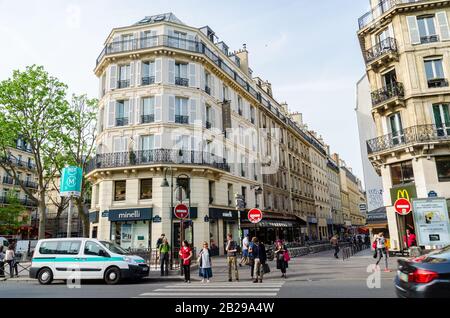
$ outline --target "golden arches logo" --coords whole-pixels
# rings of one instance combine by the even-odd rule
[[[397,195],[397,200],[401,199],[402,198],[407,200],[410,201],[409,194],[409,192],[405,189],[401,190],[398,190]]]

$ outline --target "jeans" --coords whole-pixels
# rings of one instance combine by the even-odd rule
[[[14,277],[14,270],[16,274],[15,275],[18,276],[18,267],[16,262],[14,261],[16,260],[11,260],[6,262],[9,264],[10,274],[11,279],[13,277]]]
[[[263,267],[262,269],[262,264],[259,258],[255,258],[254,272],[254,276],[255,280],[257,280],[262,281],[264,274]]]
[[[0,261],[0,277],[4,277],[5,276],[4,269],[4,262],[2,261]]]
[[[160,260],[161,276],[168,276],[169,258],[169,253],[161,253],[160,256]]]
[[[387,253],[386,248],[379,248],[377,249],[378,255],[378,260],[376,264],[378,266],[381,260],[382,257],[383,259],[383,255],[384,253],[385,265],[385,269],[388,269],[388,257]]]
[[[229,256],[227,259],[228,268],[229,280],[233,279],[232,278],[232,271],[234,268],[235,274],[236,281],[237,280],[239,280],[239,278],[237,260],[236,256]]]
[[[334,257],[338,258],[338,254],[340,250],[339,246],[335,246],[334,249],[335,250]]]
[[[183,265],[183,269],[185,280],[186,281],[190,281],[190,265]]]

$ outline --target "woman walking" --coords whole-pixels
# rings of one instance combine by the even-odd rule
[[[10,273],[10,277],[13,278],[14,276],[14,268],[17,276],[17,267],[15,263],[15,254],[13,245],[11,243],[8,248],[5,254],[5,262],[9,265]]]
[[[185,283],[190,283],[190,271],[191,259],[193,255],[192,250],[189,245],[188,241],[185,240],[181,249],[180,248],[179,256],[181,257],[182,265],[183,270],[185,279]]]
[[[281,270],[282,275],[281,277],[286,279],[287,278],[286,274],[286,270],[288,267],[288,253],[287,249],[280,240],[276,242],[275,256],[276,254],[277,269]]]
[[[378,268],[380,262],[384,255],[385,261],[385,272],[391,272],[388,267],[388,255],[386,245],[386,241],[384,237],[384,233],[382,231],[381,234],[380,232],[376,238],[377,245],[378,259],[378,260],[376,264],[377,268]]]
[[[204,241],[203,245],[203,249],[200,252],[198,259],[199,261],[199,265],[200,277],[202,277],[202,283],[204,283],[206,278],[206,283],[210,283],[210,279],[213,275],[212,272],[212,268],[211,255],[208,243]]]

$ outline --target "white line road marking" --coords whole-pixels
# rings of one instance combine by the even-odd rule
[[[277,288],[265,288],[259,289],[261,288],[255,289],[250,288],[246,288],[244,289],[239,289],[239,292],[243,291],[244,292],[254,291],[257,292],[277,292],[281,289]],[[187,290],[190,292],[192,291],[197,292],[208,292],[208,293],[212,291],[215,292],[225,291],[224,289],[220,288],[208,288],[207,290],[203,289],[197,289],[191,288]],[[172,288],[168,288],[166,289],[159,289],[155,290],[155,292],[168,291],[172,291],[176,292],[178,291],[182,291],[184,290],[179,288],[177,289]],[[235,291],[233,290],[227,290],[230,291]]]
[[[196,296],[203,296],[207,297],[218,296],[242,296],[259,297],[263,296],[272,297],[277,296],[277,293],[259,293],[255,292],[249,293],[238,293],[240,292],[234,293],[210,293],[206,291],[206,293],[188,293],[190,294],[184,293],[169,293],[171,294],[159,292],[144,293],[140,295],[141,297],[152,296],[176,297],[184,297],[184,298]]]

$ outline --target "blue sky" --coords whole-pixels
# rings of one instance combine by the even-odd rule
[[[345,161],[354,168],[355,173],[362,178],[362,168],[355,111],[355,84],[364,74],[364,65],[356,34],[358,17],[368,10],[368,0],[274,1],[202,1],[176,0],[166,1],[144,0],[83,0],[63,1],[59,0],[21,1],[0,0],[0,37],[2,41],[0,53],[0,80],[8,78],[13,70],[32,64],[42,64],[50,73],[69,85],[71,92],[84,93],[97,98],[98,82],[93,73],[95,61],[102,48],[105,38],[113,27],[130,25],[149,15],[172,12],[186,24],[198,27],[209,25],[232,50],[238,50],[245,42],[250,53],[250,65],[255,75],[272,82],[275,97],[280,101],[286,101],[292,111],[301,111],[308,126],[321,134],[334,152],[338,152]]]

